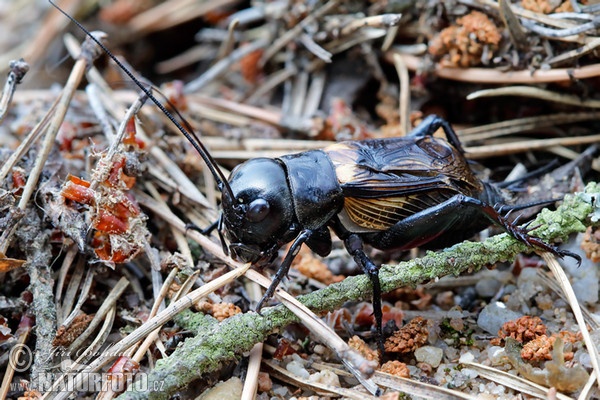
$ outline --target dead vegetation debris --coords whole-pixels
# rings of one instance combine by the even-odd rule
[[[93,372],[104,372],[120,389],[101,392],[98,397],[109,400],[126,390],[127,378],[143,372],[169,385],[156,396],[185,398],[217,386],[217,375],[251,398],[362,397],[385,390],[381,398],[397,398],[398,391],[418,396],[435,392],[426,382],[461,395],[511,398],[523,389],[522,382],[499,377],[503,371],[580,398],[592,396],[595,385],[589,376],[600,376],[581,332],[598,335],[593,301],[582,306],[588,327],[572,316],[573,301],[550,284],[540,287],[520,282],[521,267],[499,262],[495,270],[449,279],[438,276],[386,293],[383,309],[386,354],[377,354],[373,338],[373,306],[357,292],[351,302],[321,311],[325,322],[304,310],[294,309],[301,324],[275,325],[281,312],[265,322],[252,312],[260,295],[246,281],[262,282],[256,270],[244,273],[231,267],[243,268],[224,255],[215,234],[199,238],[182,220],[205,228],[218,219],[219,192],[196,152],[176,132],[156,108],[145,106],[127,79],[111,63],[99,62],[101,72],[80,55],[79,46],[67,31],[81,35],[65,18],[43,2],[20,8],[17,4],[1,8],[0,68],[9,73],[0,99],[0,355],[25,345],[34,352],[30,368],[21,369],[7,357],[0,357],[5,372],[0,398],[68,398],[70,391],[36,390],[36,375],[68,366],[88,366]],[[455,125],[468,156],[483,163],[477,171],[491,179],[517,179],[553,159],[569,166],[552,175],[552,183],[536,177],[516,185],[523,202],[562,198],[567,192],[582,191],[586,180],[598,180],[598,6],[574,1],[340,1],[205,2],[120,0],[84,3],[67,0],[59,4],[88,26],[108,31],[108,47],[146,76],[143,81],[165,82],[161,88],[169,110],[179,110],[201,136],[213,156],[228,171],[245,159],[266,156],[266,158],[326,146],[330,142],[400,136],[426,116],[437,112]],[[282,287],[295,294],[316,293],[357,273],[341,242],[334,238],[332,255],[322,259],[303,247]],[[482,310],[500,300],[526,316],[505,323],[492,341],[477,321]],[[246,351],[223,341],[201,361],[212,361],[189,376],[179,365],[195,361],[186,347],[188,337],[199,341],[198,346],[234,337]],[[582,249],[591,262],[598,262],[598,227],[589,226],[583,238],[568,246]],[[419,257],[423,253],[372,253],[379,265]],[[472,363],[498,369],[485,379],[469,370]],[[580,280],[598,281],[597,271],[583,277],[570,270],[574,286]],[[65,45],[78,61],[73,68],[63,60]],[[147,398],[150,393],[130,388],[124,397]],[[410,380],[382,380],[379,371]],[[413,352],[429,344],[424,362]],[[269,357],[290,367],[275,370]],[[525,267],[544,268],[538,257]],[[87,42],[83,57],[97,51]],[[241,343],[249,338],[265,337],[260,343]],[[160,369],[180,356],[174,369]]]

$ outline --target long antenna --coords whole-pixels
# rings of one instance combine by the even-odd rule
[[[110,50],[93,35],[80,23],[63,10],[52,0],[48,0],[50,4],[58,10],[75,24],[109,56],[116,64],[166,116],[188,140],[200,155],[208,167],[216,181],[218,186],[221,191],[225,190],[230,199],[232,204],[234,204],[235,197],[231,188],[228,183],[226,178],[206,148],[195,133],[189,124],[177,110],[176,113],[188,128],[187,130],[166,108],[138,78],[110,52]]]

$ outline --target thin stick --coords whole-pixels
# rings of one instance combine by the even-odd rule
[[[600,387],[600,368],[599,355],[596,347],[588,331],[584,317],[575,294],[569,280],[560,264],[557,261],[555,256],[547,252],[543,252],[541,255],[563,290],[577,322],[587,348],[591,363],[595,373],[598,386]]]
[[[461,364],[478,372],[479,376],[499,384],[510,387],[520,393],[539,398],[547,398],[549,388],[543,386],[526,379],[492,367],[477,363],[467,362],[460,363]],[[572,398],[561,393],[556,393],[556,399],[561,400],[572,400]]]
[[[400,122],[402,129],[402,135],[407,135],[410,130],[411,130],[409,113],[410,107],[410,85],[408,69],[402,58],[398,54],[394,54],[394,64],[399,77],[400,84],[399,105]]]
[[[258,375],[260,371],[261,361],[262,363],[263,342],[259,342],[255,344],[250,352],[247,371],[242,392],[241,400],[253,400],[256,396],[258,385]],[[262,294],[260,286],[256,282],[248,281],[245,286],[251,301],[255,304],[262,298]]]
[[[558,146],[571,146],[583,144],[590,144],[600,142],[600,134],[595,135],[567,137],[545,139],[527,140],[489,145],[465,147],[466,157],[474,160],[487,158],[493,156],[521,153],[531,150],[540,150]],[[261,157],[276,158],[289,153],[289,150],[282,149],[280,150],[214,150],[212,153],[214,159],[219,160],[229,159],[232,160],[246,160],[252,158]],[[322,148],[322,146],[314,145],[307,141],[305,150]]]
[[[253,42],[237,49],[233,51],[227,56],[219,61],[197,78],[187,83],[184,88],[184,93],[190,93],[197,92],[206,85],[212,82],[220,76],[228,71],[230,66],[245,56],[253,52],[266,46],[269,42],[265,39],[258,39]]]
[[[480,83],[505,84],[526,84],[545,83],[567,81],[574,79],[585,79],[600,76],[600,64],[592,64],[577,68],[559,68],[547,70],[537,70],[533,72],[528,70],[503,72],[495,69],[477,68],[456,68],[446,67],[436,64],[434,72],[436,76],[441,78],[465,82]],[[421,58],[412,55],[399,53],[393,49],[383,55],[388,61],[393,62],[393,54],[397,53],[401,55],[409,70],[414,71],[422,69],[425,64]]]
[[[496,156],[519,153],[531,150],[538,150],[558,146],[566,146],[597,143],[600,142],[600,134],[595,135],[545,139],[533,140],[527,140],[516,142],[505,143],[494,145],[488,145],[473,147],[465,147],[465,151],[469,159],[480,159],[492,156]]]
[[[339,35],[344,36],[349,35],[354,32],[364,27],[382,27],[386,28],[390,27],[394,27],[398,25],[400,21],[402,14],[380,14],[382,15],[371,16],[363,18],[358,18],[353,20],[342,28]]]
[[[12,60],[9,64],[10,71],[7,78],[0,100],[0,125],[5,117],[14,93],[16,89],[16,85],[21,83],[23,78],[29,69],[29,65],[22,59],[18,60]]]
[[[457,133],[463,143],[471,141],[479,141],[511,134],[545,127],[584,121],[600,119],[600,112],[595,111],[590,112],[568,113],[561,113],[520,118],[494,123],[487,124],[458,130]]]
[[[54,113],[60,100],[60,96],[55,99],[53,103],[43,117],[27,135],[23,141],[19,145],[17,149],[13,152],[0,169],[0,181],[6,177],[10,171],[29,149],[33,143],[43,132]]]
[[[467,100],[472,100],[483,97],[510,96],[522,96],[529,97],[565,104],[593,108],[600,108],[600,100],[586,99],[583,100],[577,96],[564,94],[529,86],[511,86],[509,87],[482,90],[471,93],[467,96]]]
[[[57,311],[57,324],[61,324],[64,318],[60,305],[62,297],[63,289],[66,278],[70,268],[79,250],[75,244],[71,244],[66,253],[60,269],[55,291],[55,300]]]
[[[11,388],[11,384],[15,371],[15,367],[23,367],[18,359],[19,356],[25,356],[25,363],[31,363],[33,355],[25,344],[33,327],[34,322],[31,316],[23,314],[16,333],[17,335],[17,342],[11,350],[9,356],[9,361],[4,374],[0,388],[0,400],[5,400],[8,393]],[[23,366],[28,367],[28,364]]]
[[[67,316],[62,323],[66,326],[69,326],[78,314],[81,308],[87,299],[90,290],[94,279],[95,273],[95,269],[91,268],[87,269],[87,273],[80,292],[78,300],[74,307]],[[86,260],[82,257],[79,262],[78,266],[82,272],[83,271]],[[69,293],[75,294],[77,287],[73,284],[73,290]],[[74,299],[74,295],[73,297],[67,298],[65,300],[70,300]],[[63,315],[66,314],[67,309],[65,308],[63,311]],[[73,303],[70,302],[68,303],[65,301],[65,305],[69,305]],[[77,279],[75,282],[79,281]],[[71,289],[71,286],[68,288]]]

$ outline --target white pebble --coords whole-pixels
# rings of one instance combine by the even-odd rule
[[[467,377],[468,379],[469,380],[477,378],[479,376],[478,372],[472,369],[468,368],[463,368],[462,370],[461,368],[461,373]]]
[[[424,346],[417,349],[414,353],[415,357],[418,362],[424,362],[430,365],[436,369],[440,364],[443,356],[443,350],[439,348],[431,346]]]
[[[461,363],[474,362],[475,358],[475,357],[471,352],[467,352],[463,354],[462,354],[459,359],[459,363]]]
[[[309,381],[312,382],[321,383],[327,385],[339,387],[340,385],[339,377],[333,371],[329,370],[323,370],[313,374],[309,376]]]
[[[304,379],[308,379],[310,376],[309,372],[305,369],[303,363],[299,362],[300,361],[293,360],[286,365],[286,370]]]
[[[505,362],[506,353],[504,348],[497,346],[492,346],[487,350],[488,352],[488,357],[492,365],[497,365],[501,364]]]
[[[491,334],[496,335],[504,323],[518,318],[522,315],[507,308],[505,304],[500,302],[492,302],[482,309],[478,317],[477,324],[480,328]]]

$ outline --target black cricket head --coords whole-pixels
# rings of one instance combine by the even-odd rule
[[[233,254],[244,261],[262,264],[270,262],[275,256],[282,245],[293,239],[297,233],[293,227],[295,227],[292,195],[290,191],[283,165],[277,159],[261,158],[255,158],[238,165],[231,173],[228,182],[233,197],[229,197],[225,192],[222,197],[223,221],[225,228],[225,233],[230,242],[230,249]]]

